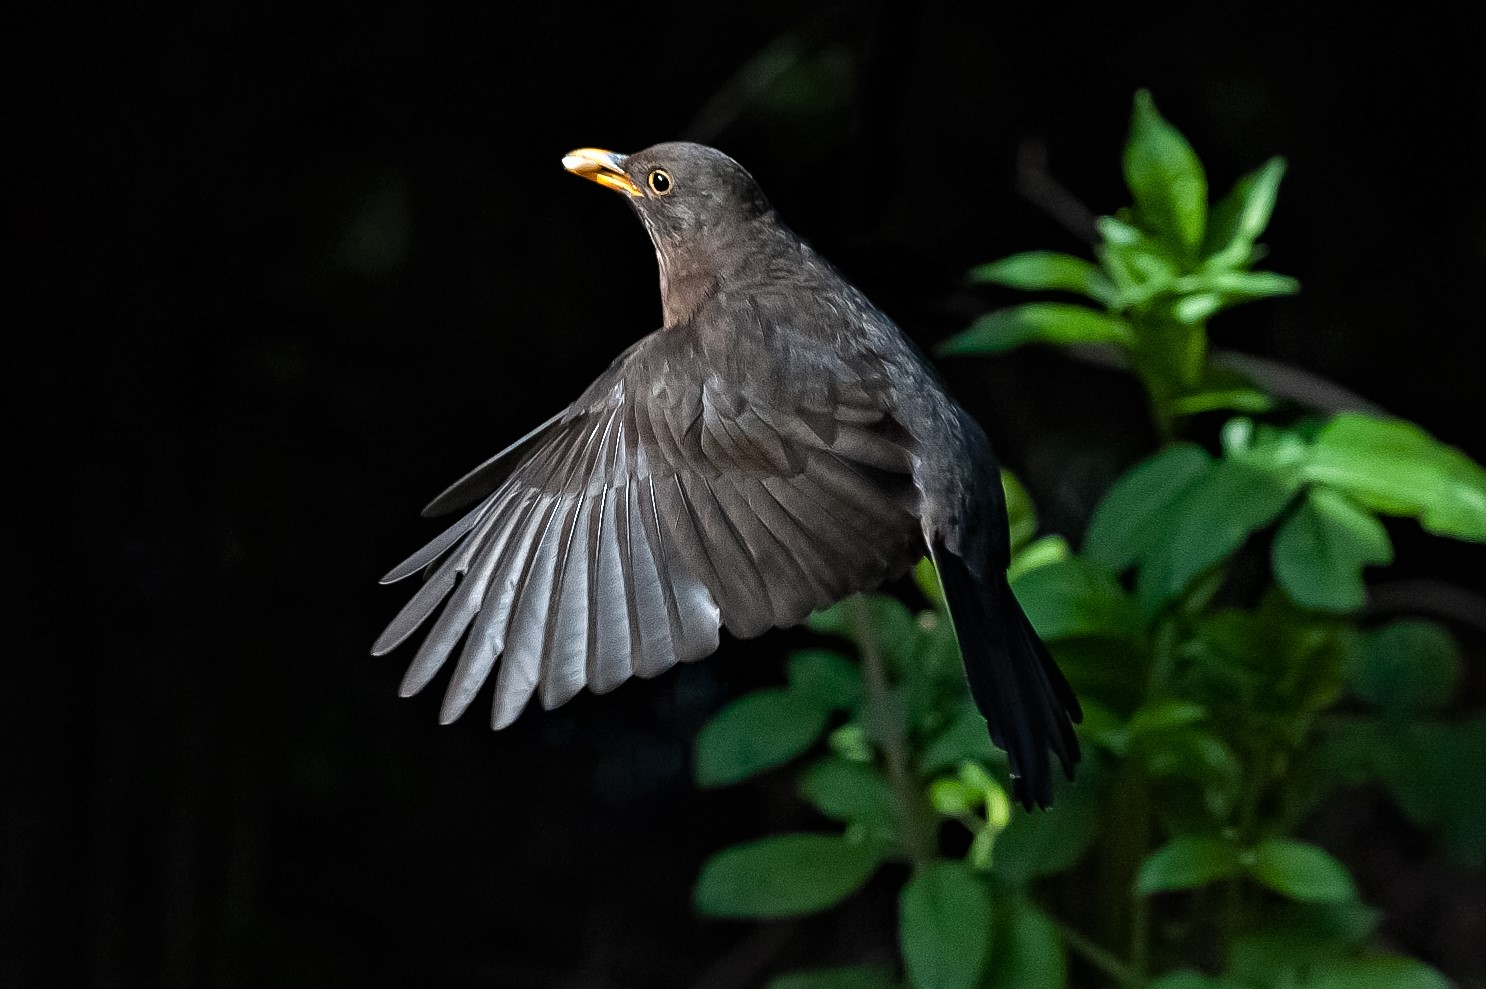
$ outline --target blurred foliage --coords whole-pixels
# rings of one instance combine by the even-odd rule
[[[1123,163],[1133,205],[1101,220],[1097,260],[1033,251],[974,269],[975,280],[1082,297],[1082,302],[1034,302],[985,316],[943,346],[944,354],[992,354],[1030,342],[1118,347],[1144,386],[1163,445],[1116,482],[1092,515],[1080,553],[1058,535],[1041,536],[1030,495],[1007,474],[1013,588],[1083,699],[1085,762],[1048,812],[1013,813],[1006,767],[968,693],[933,568],[925,560],[915,573],[928,606],[916,612],[887,595],[856,596],[811,619],[814,630],[846,644],[792,655],[786,686],[745,695],[719,712],[697,739],[697,783],[722,787],[804,757],[798,792],[824,819],[820,831],[770,836],[719,852],[705,865],[694,892],[696,909],[711,916],[761,919],[824,911],[859,890],[881,866],[906,863],[898,904],[901,974],[873,967],[803,970],[776,978],[772,989],[1056,989],[1067,984],[1070,956],[1109,984],[1180,989],[1253,987],[1423,989],[1447,984],[1432,968],[1375,946],[1376,913],[1365,906],[1344,862],[1294,835],[1312,811],[1340,787],[1376,783],[1455,860],[1475,868],[1486,862],[1486,716],[1449,716],[1461,662],[1448,629],[1414,618],[1361,628],[1367,568],[1390,564],[1394,550],[1381,516],[1409,517],[1436,535],[1486,542],[1486,470],[1409,423],[1351,412],[1320,420],[1289,415],[1259,386],[1208,361],[1208,321],[1229,306],[1297,291],[1294,280],[1255,268],[1285,165],[1275,157],[1210,206],[1206,173],[1189,143],[1138,92]],[[1215,436],[1202,437],[1199,413],[1226,414]]]

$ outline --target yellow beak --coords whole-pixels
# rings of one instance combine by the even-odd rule
[[[624,170],[626,156],[605,150],[590,148],[582,148],[570,152],[563,157],[562,164],[570,172],[609,188],[626,193],[631,197],[642,198],[644,193],[628,176]]]

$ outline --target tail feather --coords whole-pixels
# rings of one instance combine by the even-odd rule
[[[972,696],[988,723],[992,740],[1008,753],[1015,799],[1026,808],[1051,806],[1053,795],[1053,778],[1050,754],[1055,755],[1070,780],[1081,753],[1073,727],[1083,716],[1074,693],[1021,608],[1003,574],[996,572],[984,580],[974,574],[965,561],[936,540],[931,548],[959,643]]]

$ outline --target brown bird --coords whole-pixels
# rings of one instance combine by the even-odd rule
[[[721,625],[740,638],[801,622],[811,611],[904,573],[927,551],[939,571],[972,693],[994,741],[1008,752],[1016,798],[1026,807],[1051,803],[1053,753],[1070,778],[1080,752],[1072,726],[1081,716],[1076,697],[1022,611],[1006,580],[1010,541],[999,469],[983,431],[949,395],[920,352],[884,314],[781,221],[749,173],[722,152],[692,143],[665,143],[630,156],[583,148],[562,158],[566,169],[623,194],[651,235],[659,263],[665,325],[627,349],[574,403],[456,482],[423,511],[428,517],[475,505],[461,520],[382,579],[387,584],[427,569],[428,579],[372,647],[379,656],[400,644],[445,603],[401,684],[403,697],[424,688],[464,640],[440,713],[444,724],[459,718],[494,671],[493,728],[513,722],[535,693],[549,710],[584,689],[607,693],[632,675],[649,677],[717,650]]]

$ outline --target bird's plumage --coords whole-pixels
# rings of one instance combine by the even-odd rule
[[[718,151],[673,143],[603,164],[625,172],[604,183],[625,190],[656,244],[667,324],[628,349],[571,406],[456,483],[428,508],[439,513],[479,502],[453,527],[386,576],[390,582],[427,568],[428,579],[373,646],[378,655],[402,643],[443,605],[403,680],[404,696],[421,690],[458,650],[440,719],[455,720],[494,673],[493,727],[511,723],[535,693],[549,709],[586,687],[601,694],[633,675],[648,677],[716,650],[720,626],[743,638],[799,622],[812,611],[904,572],[928,550],[941,571],[974,696],[997,743],[1008,750],[1020,800],[1045,805],[1051,800],[1051,752],[1070,773],[1079,751],[1071,728],[1078,704],[1006,585],[1007,533],[998,470],[982,431],[948,396],[923,358],[891,322],[779,220],[746,172]],[[646,188],[663,167],[666,193]]]

